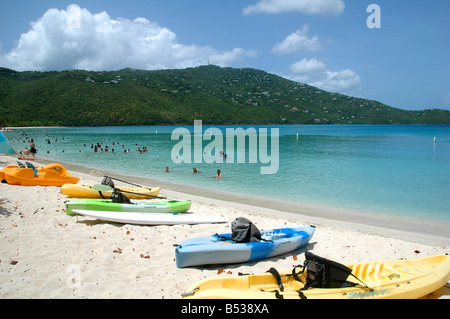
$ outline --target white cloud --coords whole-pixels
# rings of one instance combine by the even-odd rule
[[[358,74],[352,70],[346,69],[339,71],[329,71],[326,64],[314,58],[307,60],[305,58],[295,63],[290,66],[290,74],[285,77],[298,82],[306,83],[327,91],[343,93],[351,93],[358,89],[360,82],[360,78]]]
[[[308,38],[307,34],[309,29],[306,23],[302,28],[302,29],[295,32],[286,37],[283,42],[277,44],[272,48],[272,53],[284,54],[288,53],[292,53],[300,50],[313,51],[317,51],[321,49],[321,45],[318,36],[311,37],[313,38]]]
[[[307,76],[309,77],[323,73],[326,69],[326,65],[322,62],[318,60],[315,58],[308,60],[305,58],[293,64],[289,67],[294,74]]]
[[[257,55],[256,51],[252,50],[245,50],[241,48],[236,48],[231,51],[223,52],[225,53],[212,54],[209,58],[209,62],[212,64],[220,66],[225,66],[229,65],[234,61],[241,59],[241,57],[245,56],[252,57],[256,57]]]
[[[245,15],[262,12],[272,14],[296,11],[308,14],[323,14],[338,15],[344,12],[345,6],[343,0],[260,0],[260,1],[243,9],[243,14]]]
[[[235,48],[229,51],[220,51],[208,46],[185,45],[178,42],[176,34],[170,30],[141,17],[132,20],[119,18],[114,20],[105,12],[93,14],[86,9],[82,9],[76,5],[70,5],[67,10],[50,9],[36,22],[31,23],[31,29],[26,33],[22,34],[16,45],[11,51],[0,56],[0,65],[17,70],[56,70],[73,69],[100,70],[114,70],[128,67],[142,69],[157,69],[193,67],[211,62],[221,66],[229,66],[233,63],[247,56],[254,56],[254,52],[245,50],[241,48]]]

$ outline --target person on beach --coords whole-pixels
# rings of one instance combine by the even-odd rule
[[[220,170],[218,169],[216,174],[216,178],[219,179],[223,178],[222,177]]]
[[[25,156],[21,158],[23,159],[29,159],[29,155],[31,154],[29,150],[27,149],[29,148],[25,148],[25,149],[20,151],[20,155],[24,155]]]
[[[30,152],[32,155],[34,160],[35,157],[35,153],[36,155],[37,151],[35,147],[35,143],[33,139],[31,139],[30,144]]]

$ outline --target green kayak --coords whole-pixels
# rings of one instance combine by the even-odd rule
[[[191,201],[187,200],[182,201],[174,200],[130,200],[131,203],[121,203],[113,202],[109,199],[79,198],[81,199],[72,199],[65,202],[66,212],[69,215],[73,216],[77,214],[72,210],[85,210],[108,211],[152,213],[183,213],[188,211],[191,205]]]

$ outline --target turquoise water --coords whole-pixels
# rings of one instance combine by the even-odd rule
[[[279,166],[276,174],[260,174],[261,167],[270,166],[258,159],[256,163],[250,163],[249,153],[255,150],[247,139],[245,149],[246,155],[244,163],[237,163],[237,154],[233,158],[235,163],[206,163],[206,158],[200,163],[194,163],[194,148],[192,147],[191,163],[176,164],[172,158],[172,150],[182,139],[171,140],[171,134],[178,126],[71,128],[46,128],[18,130],[4,133],[17,151],[30,145],[23,138],[34,138],[39,157],[53,160],[79,164],[102,170],[112,170],[126,174],[207,188],[280,199],[317,205],[343,208],[378,214],[394,215],[450,223],[450,126],[395,125],[391,126],[377,125],[342,125],[337,126],[291,125],[287,126],[242,126],[243,129],[254,128],[257,132],[261,128],[267,128],[269,135],[274,128],[279,128]],[[94,152],[90,144],[102,143],[102,149],[108,144],[109,152]],[[212,126],[225,133],[226,128],[238,128],[231,126]],[[147,147],[149,151],[141,153],[136,151],[136,144],[140,147]],[[268,156],[275,146],[268,137]],[[219,181],[214,177],[218,168],[224,177]],[[203,140],[201,151],[214,140]],[[200,174],[193,174],[193,166],[200,170]],[[190,132],[194,132],[194,126],[185,126]],[[226,153],[226,138],[223,138],[223,148]],[[167,165],[170,170],[169,174],[164,171]],[[203,131],[212,127],[203,125]],[[204,138],[211,135],[205,133]]]

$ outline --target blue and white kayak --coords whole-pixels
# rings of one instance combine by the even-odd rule
[[[248,262],[271,257],[287,253],[295,250],[307,244],[311,239],[315,230],[314,226],[306,227],[284,228],[261,231],[261,236],[263,240],[258,242],[238,243],[228,239],[231,234],[219,234],[203,237],[189,239],[176,246],[175,253],[177,268],[213,264],[227,264]]]

